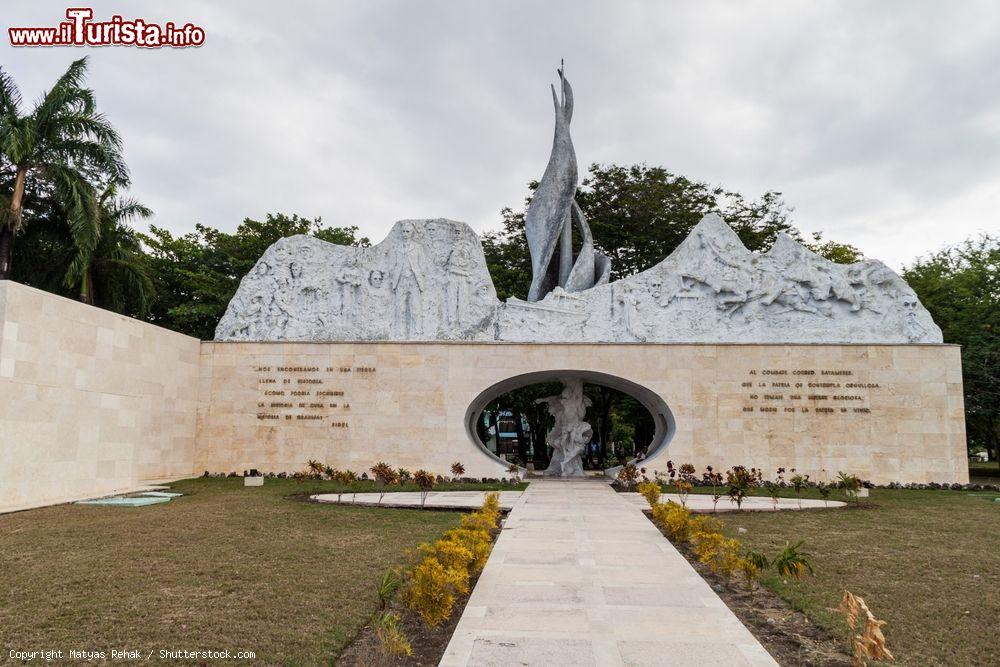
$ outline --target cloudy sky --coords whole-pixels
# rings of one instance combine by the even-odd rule
[[[156,210],[155,224],[183,233],[199,222],[231,231],[244,218],[277,211],[322,217],[327,224],[355,224],[376,242],[398,218],[445,217],[469,222],[478,232],[498,227],[501,207],[520,204],[548,160],[553,120],[548,86],[562,57],[577,96],[573,132],[579,162],[649,163],[755,197],[770,188],[783,192],[799,228],[853,244],[896,267],[978,232],[1000,230],[1000,5],[996,1],[678,2],[356,1],[246,0],[149,2],[101,2],[95,15],[200,24],[208,35],[202,48],[145,50],[131,47],[14,49],[3,34],[0,64],[14,76],[26,98],[33,101],[75,58],[88,54],[98,103],[124,136],[136,196]],[[48,0],[4,0],[3,26],[50,26],[62,21],[67,3]]]

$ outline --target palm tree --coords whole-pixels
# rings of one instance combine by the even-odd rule
[[[66,287],[77,287],[79,300],[90,305],[96,305],[120,312],[127,312],[142,317],[148,310],[153,295],[153,285],[148,273],[145,257],[138,235],[127,223],[133,219],[148,219],[153,211],[131,198],[118,196],[116,186],[110,184],[97,199],[98,235],[95,246],[77,245],[75,255],[69,265],[65,277]]]
[[[128,172],[121,156],[121,139],[102,114],[96,112],[93,91],[82,87],[88,61],[84,58],[73,62],[53,86],[28,113],[22,113],[20,93],[11,76],[0,67],[0,156],[13,167],[14,175],[12,192],[3,194],[4,206],[0,213],[0,279],[10,278],[13,238],[23,223],[23,204],[26,182],[30,178],[48,183],[66,214],[75,245],[79,248],[96,248],[100,232],[98,206],[92,182],[102,177],[113,183],[128,184]]]

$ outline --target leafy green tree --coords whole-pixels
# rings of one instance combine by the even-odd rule
[[[741,194],[673,174],[662,167],[605,165],[593,164],[577,192],[576,200],[588,218],[597,248],[609,256],[612,262],[612,280],[632,275],[655,265],[676,249],[704,215],[716,211],[732,227],[746,247],[755,251],[766,251],[782,231],[802,241],[801,233],[789,222],[790,211],[777,192],[767,192],[756,200],[748,200]],[[529,198],[521,211],[504,208],[501,230],[484,235],[483,242],[487,263],[500,299],[525,296],[531,279],[530,257],[524,235],[524,216]],[[820,235],[808,246],[834,261],[855,261],[861,256],[855,247],[831,242],[823,242]],[[528,189],[533,192],[538,184],[532,181]]]
[[[153,284],[148,273],[148,263],[138,235],[128,222],[135,219],[147,219],[152,216],[152,211],[134,199],[117,195],[117,187],[111,185],[106,188],[98,199],[98,217],[100,232],[95,246],[77,247],[75,254],[66,271],[65,282],[68,287],[75,287],[82,302],[124,313],[133,313],[140,317],[145,316],[153,299]]]
[[[193,232],[176,237],[164,228],[152,226],[149,235],[140,235],[149,255],[150,271],[157,295],[147,319],[159,325],[206,340],[213,339],[215,328],[244,276],[250,271],[268,247],[282,238],[299,234],[309,234],[332,243],[343,245],[366,246],[371,242],[366,238],[357,236],[358,227],[324,227],[320,218],[311,220],[294,215],[268,214],[263,222],[247,218],[232,234],[199,224]]]
[[[961,345],[967,430],[970,444],[986,447],[1000,463],[1000,237],[985,234],[958,245],[920,259],[904,270],[903,276],[915,291],[942,330],[944,342]]]
[[[100,232],[97,198],[93,184],[103,179],[124,184],[128,183],[128,172],[121,156],[121,141],[116,131],[96,109],[93,91],[82,86],[88,61],[84,58],[72,63],[67,70],[26,114],[22,109],[21,95],[11,76],[0,67],[0,156],[14,175],[10,188],[0,192],[0,279],[11,278],[12,248],[15,234],[25,224],[24,197],[29,181],[38,180],[47,184],[64,211],[76,247],[90,249],[97,245]]]

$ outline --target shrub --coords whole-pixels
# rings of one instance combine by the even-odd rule
[[[378,643],[380,656],[384,662],[395,662],[395,659],[412,656],[413,652],[411,644],[399,626],[400,616],[394,612],[377,613],[373,619],[373,625]]]
[[[621,467],[616,477],[616,480],[623,489],[631,491],[636,487],[639,479],[639,472],[636,466],[631,463],[627,463]]]
[[[419,469],[414,474],[413,480],[420,489],[421,497],[421,506],[424,506],[429,491],[435,486],[436,482],[435,478],[432,474],[425,470]]]
[[[638,485],[638,491],[647,501],[651,508],[655,508],[660,501],[661,493],[661,489],[659,483],[648,481]]]
[[[508,467],[507,472],[511,477],[511,483],[516,484],[520,482],[520,478],[521,470],[519,466],[516,462],[512,462]]]
[[[408,469],[400,467],[397,471],[397,476],[401,483],[404,483],[412,479],[412,473]]]
[[[721,473],[714,471],[712,466],[707,466],[706,471],[703,475],[703,483],[712,486],[713,491],[712,495],[713,501],[713,513],[717,511],[717,504],[722,495],[720,488],[723,484],[723,477]]]
[[[804,573],[813,574],[811,555],[806,552],[800,550],[803,540],[793,545],[787,542],[783,550],[773,561],[773,565],[777,572],[782,576],[791,577],[799,581]]]
[[[310,459],[307,463],[307,474],[310,479],[322,479],[326,466],[319,462],[320,461]]]
[[[673,502],[658,504],[652,511],[654,522],[663,529],[671,540],[682,542],[687,541],[690,533],[689,514],[687,509]]]
[[[379,485],[381,491],[378,505],[380,505],[385,493],[385,487],[399,483],[399,476],[396,470],[384,462],[379,462],[370,469],[375,479],[377,485]]]
[[[457,461],[452,464],[450,469],[453,477],[453,481],[458,481],[464,475],[466,471],[463,464],[459,461]]]
[[[741,509],[742,503],[749,492],[754,487],[759,486],[761,475],[755,468],[747,469],[743,466],[735,466],[726,473],[727,494],[731,500],[737,504],[737,509]]]
[[[796,474],[790,478],[790,483],[794,490],[798,499],[799,508],[801,509],[802,505],[801,493],[809,485],[809,475]],[[793,468],[792,472],[795,472]]]
[[[423,544],[418,549],[424,556],[434,558],[446,568],[460,574],[455,579],[455,590],[459,593],[463,594],[468,592],[468,587],[474,556],[472,552],[464,543],[461,537],[453,539],[441,539],[431,544]]]
[[[484,531],[464,528],[454,528],[446,532],[442,539],[458,541],[473,554],[469,568],[471,574],[476,574],[484,567],[491,551],[492,543],[490,534]]]
[[[861,487],[861,480],[856,476],[839,470],[838,474],[837,485],[844,491],[845,495],[849,500],[856,501],[858,491]]]
[[[380,610],[384,611],[389,603],[398,591],[402,583],[402,579],[398,570],[392,569],[388,569],[383,575],[377,587],[377,593],[379,600]]]
[[[454,605],[457,592],[467,577],[467,574],[447,568],[434,557],[426,557],[411,571],[409,584],[404,595],[405,602],[417,612],[429,627],[436,627],[449,617]]]

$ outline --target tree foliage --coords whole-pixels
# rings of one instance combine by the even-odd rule
[[[161,227],[151,225],[150,234],[140,235],[147,249],[157,297],[150,312],[149,320],[162,326],[206,340],[214,338],[215,328],[243,278],[260,258],[268,247],[282,238],[299,234],[308,234],[329,242],[344,245],[367,246],[370,240],[357,237],[358,227],[324,227],[320,218],[308,219],[296,215],[268,214],[263,221],[246,218],[232,234],[199,223],[193,232],[178,236]]]
[[[958,245],[920,259],[904,270],[903,275],[942,330],[945,342],[961,345],[967,428],[970,444],[986,447],[1000,461],[1000,237],[985,234]]]
[[[650,167],[644,164],[628,166],[592,164],[575,197],[588,219],[597,248],[612,259],[612,280],[629,276],[654,266],[671,253],[690,233],[704,215],[715,211],[732,227],[746,247],[755,251],[767,251],[780,232],[802,241],[802,235],[790,222],[791,209],[785,205],[780,192],[770,191],[755,200],[749,200],[742,194],[671,173],[662,167]],[[483,244],[488,266],[501,299],[525,296],[531,279],[530,257],[524,235],[524,216],[530,196],[521,210],[503,209],[501,230],[484,235]],[[849,245],[824,240],[816,233],[808,247],[834,261],[851,263],[861,258],[861,252]],[[532,193],[538,184],[533,182],[528,187]]]

